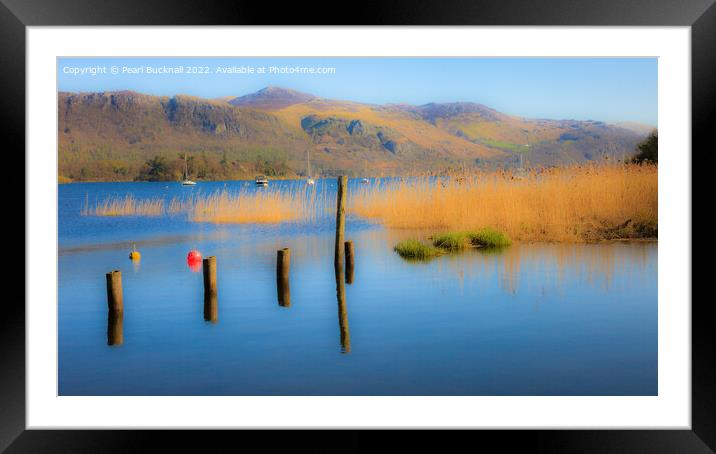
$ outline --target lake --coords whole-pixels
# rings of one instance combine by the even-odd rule
[[[423,262],[406,262],[391,250],[395,243],[410,233],[388,230],[377,224],[348,216],[345,236],[355,244],[355,269],[353,283],[337,286],[333,265],[335,220],[332,212],[312,223],[245,225],[190,222],[185,216],[141,217],[106,217],[81,215],[83,208],[107,197],[131,194],[138,199],[183,197],[220,190],[262,190],[249,182],[201,182],[195,187],[183,187],[178,183],[74,183],[59,186],[58,383],[59,395],[657,395],[657,242],[582,244],[516,244],[495,254],[472,250]],[[187,265],[187,252],[196,248],[205,256],[217,256],[218,311],[216,322],[204,321],[203,274]],[[124,301],[121,345],[108,345],[108,322],[105,272],[122,270]],[[278,305],[276,283],[276,250],[291,248],[290,308]],[[317,180],[316,190],[335,201],[336,180]],[[272,181],[268,190],[306,184],[298,181]],[[138,264],[127,259],[133,243],[143,256]],[[349,190],[360,183],[351,179]]]

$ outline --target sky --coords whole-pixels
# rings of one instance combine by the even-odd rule
[[[658,62],[656,58],[322,58],[245,58],[241,57],[161,58],[58,58],[58,91],[78,92],[132,90],[147,94],[167,96],[185,94],[208,98],[244,96],[267,86],[276,86],[305,92],[319,97],[376,104],[401,103],[417,105],[433,102],[477,102],[508,114],[532,118],[595,120],[610,122],[632,121],[657,126]],[[288,68],[302,68],[292,72]]]

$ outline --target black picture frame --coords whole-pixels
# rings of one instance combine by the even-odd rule
[[[429,25],[452,26],[477,25],[586,26],[690,26],[692,41],[692,148],[707,152],[715,119],[716,93],[716,0],[632,0],[553,0],[548,3],[531,0],[423,0],[340,4],[322,1],[283,3],[235,1],[142,0],[104,1],[80,0],[0,0],[0,123],[6,128],[2,142],[5,155],[25,156],[25,43],[27,26],[256,25]],[[215,444],[230,440],[241,440],[242,447],[257,441],[270,450],[293,449],[302,445],[318,450],[371,450],[377,447],[402,451],[409,449],[407,443],[433,450],[445,450],[452,446],[487,446],[487,442],[498,442],[501,449],[518,447],[533,452],[658,452],[683,453],[716,451],[716,341],[707,312],[710,300],[694,298],[679,303],[692,305],[692,430],[559,430],[537,431],[461,431],[430,438],[427,433],[414,431],[399,437],[382,437],[379,445],[374,439],[375,433],[363,431],[335,431],[328,434],[282,431],[276,436],[260,432],[224,431],[209,435],[175,431],[58,431],[25,430],[25,309],[18,298],[6,298],[0,321],[0,449],[9,452],[124,452],[145,449],[148,443],[158,443],[165,450],[185,448],[194,435]],[[14,187],[19,187],[24,174],[18,171],[6,176]],[[24,159],[17,164],[25,168]]]

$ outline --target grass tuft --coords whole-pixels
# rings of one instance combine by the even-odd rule
[[[439,250],[431,246],[414,239],[401,241],[394,246],[394,251],[403,258],[408,259],[426,260],[434,257],[439,254]]]
[[[438,235],[433,238],[433,245],[438,248],[453,251],[465,249],[469,243],[467,234],[463,232],[451,232]]]
[[[472,244],[478,246],[490,248],[510,246],[511,242],[510,238],[505,234],[499,231],[489,228],[485,228],[475,232],[470,232],[466,234]]]
[[[462,250],[470,246],[486,248],[505,247],[510,245],[511,241],[508,236],[501,232],[490,228],[485,228],[477,231],[459,232],[451,232],[438,235],[433,238],[433,245],[438,248],[449,251],[455,251]]]

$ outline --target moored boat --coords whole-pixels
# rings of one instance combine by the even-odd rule
[[[193,181],[188,178],[188,159],[186,154],[185,152],[184,159],[185,161],[184,178],[181,183],[184,186],[193,186],[197,183]]]
[[[310,157],[310,152],[311,151],[307,150],[307,181],[306,181],[308,185],[314,185],[315,183],[314,179],[311,176]]]
[[[366,177],[364,177],[361,179],[361,183],[364,184],[370,184],[370,180]],[[364,161],[364,175],[366,175],[368,174],[367,167],[367,161],[368,160]]]

